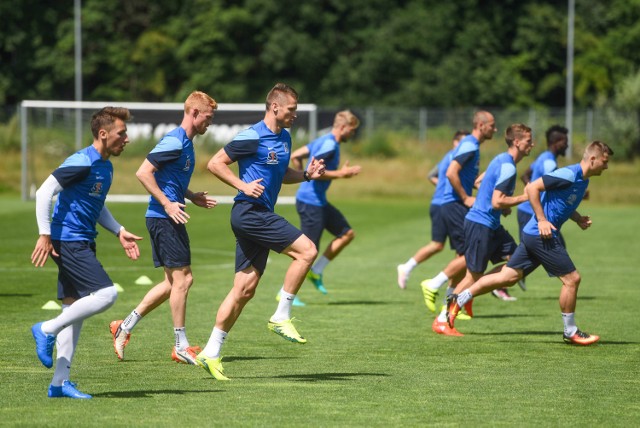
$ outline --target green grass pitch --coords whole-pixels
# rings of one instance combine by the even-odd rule
[[[163,272],[153,269],[142,204],[110,204],[111,212],[130,230],[143,236],[141,260],[129,262],[114,237],[103,231],[98,238],[98,257],[114,280],[125,289],[112,309],[85,321],[71,376],[94,400],[47,399],[46,392],[53,373],[38,362],[29,328],[33,323],[53,317],[57,312],[40,309],[45,302],[55,299],[56,269],[51,259],[43,269],[32,268],[29,258],[37,237],[34,204],[4,198],[0,207],[0,299],[2,318],[0,373],[0,425],[5,426],[451,426],[637,426],[640,421],[640,323],[639,319],[640,219],[637,207],[602,207],[585,200],[580,211],[593,217],[593,228],[583,232],[570,222],[563,228],[571,254],[582,276],[576,319],[580,328],[602,336],[599,345],[581,348],[562,344],[562,324],[557,301],[560,283],[539,270],[528,278],[528,292],[513,288],[517,302],[503,302],[486,295],[474,303],[476,319],[456,323],[465,338],[438,337],[429,328],[434,317],[423,304],[418,282],[437,273],[452,255],[448,249],[415,269],[405,292],[397,288],[395,265],[408,259],[429,237],[427,201],[333,201],[343,211],[356,231],[356,240],[324,272],[329,295],[323,296],[306,282],[298,295],[308,306],[294,309],[298,329],[310,342],[303,346],[290,343],[268,331],[266,322],[275,309],[275,297],[290,259],[273,253],[255,298],[248,304],[223,348],[225,371],[232,381],[219,383],[198,367],[176,364],[169,358],[174,336],[168,305],[162,306],[139,323],[127,348],[127,361],[116,361],[107,324],[128,314],[150,288],[133,283],[143,274],[159,282]],[[188,304],[187,333],[192,344],[204,345],[209,337],[218,306],[233,284],[234,242],[229,225],[229,205],[222,205],[209,212],[192,206],[188,229],[192,240],[194,281]],[[299,223],[293,206],[281,206],[277,210],[294,223]],[[503,221],[514,234],[514,215]]]

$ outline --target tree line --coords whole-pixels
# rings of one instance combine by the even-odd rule
[[[134,0],[124,1],[82,0],[83,100],[161,101],[180,102],[195,88],[204,90],[222,102],[262,102],[268,89],[278,80],[291,84],[301,93],[301,101],[334,106],[458,107],[463,106],[563,106],[565,102],[567,1],[497,0],[320,0],[298,1],[248,0]],[[18,104],[23,99],[74,99],[74,13],[72,0],[44,3],[40,0],[22,0],[18,2],[0,2],[3,25],[0,29],[0,100],[5,106]],[[620,82],[638,73],[640,58],[640,0],[577,0],[575,26],[575,105],[589,107],[613,98]]]

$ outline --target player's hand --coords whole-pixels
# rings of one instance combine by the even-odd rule
[[[466,207],[471,208],[473,205],[476,199],[474,196],[467,196],[463,201],[463,203]]]
[[[197,192],[193,193],[190,199],[197,206],[209,209],[213,208],[217,205],[217,201],[213,197],[209,196],[207,190],[202,192]]]
[[[580,216],[578,220],[575,221],[582,230],[586,230],[588,228],[592,225],[592,222],[590,216]]]
[[[543,220],[538,222],[538,227],[541,238],[545,239],[549,239],[552,238],[553,234],[553,230],[557,230],[557,228],[551,223],[547,220]]]
[[[31,256],[31,262],[37,267],[43,267],[45,264],[50,254],[58,258],[58,255],[55,251],[52,244],[50,235],[40,235],[37,241],[34,249]]]
[[[164,207],[164,208],[167,215],[177,224],[186,224],[190,216],[183,209],[186,205],[178,202],[171,202]]]
[[[325,172],[325,165],[323,159],[317,160],[313,157],[312,157],[310,162],[307,168],[307,176],[311,179],[316,179],[322,176]]]
[[[263,194],[265,187],[259,183],[264,179],[260,178],[255,180],[244,185],[243,189],[240,189],[244,194],[251,197],[256,198],[260,197]]]
[[[358,165],[351,167],[349,166],[349,162],[347,159],[341,169],[341,174],[343,178],[350,178],[354,176],[359,174],[362,168]]]
[[[512,213],[512,208],[506,208],[501,211],[502,216],[506,217]]]
[[[135,260],[139,259],[140,253],[139,248],[136,241],[144,239],[122,228],[118,236],[121,244],[124,249],[126,254],[130,259]]]

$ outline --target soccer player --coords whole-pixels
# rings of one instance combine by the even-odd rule
[[[513,124],[508,127],[505,133],[505,140],[508,147],[507,151],[496,156],[488,166],[473,205],[467,214],[464,221],[466,274],[450,296],[451,299],[474,283],[484,274],[489,261],[496,264],[506,260],[516,250],[516,242],[500,223],[500,216],[509,213],[512,207],[527,200],[527,194],[513,196],[516,183],[516,165],[523,157],[528,156],[533,146],[531,129],[523,124]],[[450,325],[451,329],[443,329],[443,335],[461,335]],[[434,322],[441,323],[446,322],[446,316],[441,315]]]
[[[54,375],[48,390],[48,397],[55,398],[91,399],[91,395],[79,391],[70,379],[71,364],[84,320],[109,308],[116,301],[117,292],[113,283],[96,257],[96,222],[117,236],[128,257],[135,261],[139,256],[139,249],[136,241],[142,238],[129,232],[115,220],[104,203],[112,182],[113,167],[109,157],[121,155],[128,141],[126,122],[130,119],[130,111],[124,108],[106,107],[93,114],[91,121],[93,143],[67,158],[44,182],[36,193],[36,215],[40,235],[30,259],[36,267],[44,266],[50,254],[58,268],[58,298],[62,300],[62,313],[55,318],[34,324],[31,329],[36,345],[36,353],[42,364],[49,369],[53,366],[53,348],[55,343],[57,351]],[[56,194],[58,198],[50,221],[52,199]]]
[[[451,278],[454,285],[462,278],[466,266],[464,256],[464,217],[476,199],[471,195],[479,172],[480,146],[484,141],[492,139],[493,135],[497,130],[494,116],[486,111],[479,111],[474,114],[472,132],[462,139],[454,151],[451,162],[446,172],[447,179],[442,199],[441,211],[449,237],[451,246],[456,252],[456,256],[435,278],[422,281],[421,286],[426,306],[432,313],[436,311],[435,301],[439,288]],[[432,326],[432,330],[437,333],[442,334],[448,327],[446,322],[437,322],[437,317]],[[453,287],[448,287],[447,296],[453,291]],[[446,304],[442,309],[446,314]]]
[[[469,131],[458,131],[454,135],[452,143],[453,147],[432,170],[428,176],[429,180],[436,186],[431,202],[430,208],[431,228],[431,242],[421,248],[406,262],[397,266],[397,281],[398,285],[401,289],[405,289],[407,282],[412,271],[417,265],[427,260],[444,249],[444,244],[447,238],[448,233],[441,209],[444,191],[447,180],[446,175],[448,167],[451,162],[454,151],[462,138],[469,134]]]
[[[164,136],[146,157],[136,174],[141,183],[150,194],[149,203],[146,215],[146,224],[150,235],[154,265],[164,269],[164,280],[152,288],[132,312],[123,320],[112,321],[110,326],[115,352],[119,360],[124,360],[124,349],[130,339],[131,331],[142,318],[169,298],[173,320],[175,343],[171,357],[177,363],[196,364],[195,356],[201,351],[199,347],[190,345],[186,335],[185,325],[187,296],[193,281],[191,263],[190,240],[185,226],[191,216],[186,212],[185,198],[190,200],[197,206],[209,209],[216,206],[216,201],[204,191],[194,192],[189,189],[189,184],[195,165],[195,153],[192,139],[196,136],[204,134],[211,123],[217,106],[216,101],[204,92],[194,91],[187,98],[184,104],[184,112],[181,125]]]
[[[568,129],[559,125],[553,125],[545,132],[547,146],[547,150],[540,154],[520,178],[525,185],[558,168],[557,159],[558,156],[565,156],[568,145]],[[522,242],[522,235],[524,227],[534,214],[533,210],[528,200],[518,206],[517,217],[520,234],[520,242]],[[527,290],[524,278],[517,283],[523,290]],[[559,238],[564,245],[564,239],[560,233]],[[494,295],[499,290],[493,290]]]
[[[564,326],[563,341],[568,344],[589,345],[599,341],[599,336],[587,334],[576,327],[575,314],[577,295],[581,278],[564,245],[560,242],[559,233],[561,226],[569,219],[573,220],[583,231],[592,225],[590,216],[582,216],[577,209],[588,187],[590,177],[601,175],[608,167],[609,158],[614,153],[607,144],[596,140],[587,146],[579,163],[558,169],[539,178],[529,184],[525,189],[535,214],[524,228],[522,241],[506,265],[500,272],[482,277],[469,288],[456,296],[449,308],[448,321],[452,327],[459,309],[473,298],[499,287],[509,287],[541,265],[550,276],[558,277],[562,283],[559,300]]]
[[[227,380],[222,367],[220,352],[225,339],[246,305],[254,295],[260,279],[264,272],[270,250],[285,254],[292,259],[284,279],[283,291],[276,310],[267,325],[269,330],[294,343],[304,344],[308,341],[299,334],[292,322],[291,309],[293,301],[310,267],[317,255],[317,249],[309,238],[283,218],[273,211],[282,183],[291,184],[320,178],[325,170],[323,160],[312,159],[305,171],[296,170],[288,167],[291,153],[291,137],[286,129],[291,127],[296,117],[298,94],[292,87],[279,82],[271,89],[266,98],[266,112],[263,120],[243,131],[210,159],[207,169],[222,181],[238,190],[231,213],[231,226],[236,238],[236,263],[233,287],[219,307],[214,327],[207,345],[197,357],[200,364],[217,380]],[[238,163],[239,177],[229,168],[234,162]]]
[[[323,282],[323,272],[326,267],[345,247],[351,243],[355,236],[354,232],[343,214],[328,201],[326,195],[332,180],[343,178],[347,179],[359,174],[361,166],[349,166],[348,159],[340,168],[340,145],[350,140],[354,135],[360,123],[358,118],[349,110],[344,110],[336,114],[331,132],[294,151],[290,158],[295,169],[303,170],[303,160],[309,158],[324,161],[325,173],[317,180],[302,183],[296,194],[296,208],[300,218],[302,233],[311,239],[318,249],[324,228],[335,236],[322,254],[308,272],[307,277],[321,293],[328,294]]]

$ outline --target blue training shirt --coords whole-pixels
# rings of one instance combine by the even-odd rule
[[[178,127],[165,135],[147,156],[147,160],[158,170],[153,174],[159,187],[171,202],[185,203],[185,196],[195,165],[195,153],[193,143],[187,136],[184,128]],[[146,217],[153,218],[168,218],[164,208],[154,197],[150,195]]]
[[[53,212],[51,227],[51,239],[65,241],[94,241],[97,235],[96,224],[102,210],[113,179],[113,166],[109,160],[103,160],[101,156],[93,146],[89,146],[68,157],[52,174],[63,189],[59,194]]]
[[[494,230],[500,226],[500,220],[501,210],[492,207],[492,197],[495,190],[497,190],[508,196],[512,196],[515,189],[516,181],[516,165],[512,156],[507,152],[498,155],[492,160],[486,170],[485,175],[481,183],[473,205],[465,217],[466,219],[486,226]]]
[[[459,175],[462,186],[467,194],[471,196],[475,180],[478,176],[480,159],[479,140],[470,134],[461,139],[459,144],[454,150],[452,161],[455,160],[462,166]],[[453,188],[449,180],[446,180],[443,198],[443,204],[456,201],[461,201],[461,198]]]
[[[583,178],[582,168],[579,163],[561,168],[545,175],[542,178],[545,188],[545,192],[541,195],[541,201],[546,219],[558,229],[553,231],[553,235],[556,236],[560,230],[561,226],[566,222],[577,208],[582,200],[589,184],[589,180]],[[539,235],[538,225],[538,221],[535,214],[523,229],[523,233],[536,236]]]
[[[317,160],[323,159],[324,161],[326,170],[333,171],[338,169],[340,161],[340,145],[333,134],[331,133],[318,138],[307,145],[309,152],[309,158],[307,166],[313,157]],[[316,206],[325,206],[327,203],[326,193],[330,185],[332,180],[313,180],[308,182],[302,182],[296,194],[296,199],[304,203]]]
[[[263,194],[258,198],[250,197],[239,191],[234,200],[238,201],[246,201],[259,204],[264,206],[273,212],[290,159],[291,139],[289,132],[284,128],[279,134],[274,134],[263,121],[262,121],[241,132],[229,143],[223,148],[231,160],[238,162],[240,179],[247,183],[262,178],[261,185],[266,186]]]
[[[532,172],[530,181],[532,182],[540,177],[557,169],[557,163],[556,156],[551,151],[547,150],[539,155],[531,165]],[[518,210],[530,215],[534,214],[533,210],[529,201],[526,201],[518,206]]]
[[[443,195],[444,197],[445,188],[448,180],[446,174],[448,168],[453,158],[454,148],[445,154],[445,155],[437,165],[438,173],[438,181],[432,197],[431,204],[438,206],[444,203]]]

